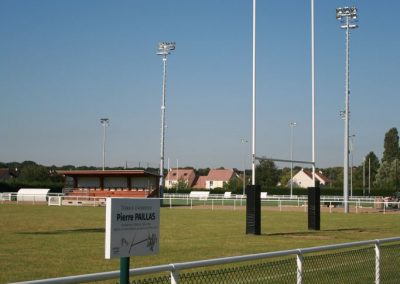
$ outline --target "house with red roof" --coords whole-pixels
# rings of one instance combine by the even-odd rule
[[[302,169],[300,171],[296,173],[293,177],[293,186],[303,188],[313,187],[314,185],[313,183],[312,172]],[[327,177],[323,175],[321,171],[317,172],[315,172],[315,180],[319,182],[321,186],[324,186],[329,184],[332,182]],[[289,179],[289,183],[290,185],[290,181]]]
[[[205,188],[209,190],[216,188],[223,188],[225,184],[227,184],[234,178],[239,176],[236,173],[233,169],[212,169],[210,171],[205,179]]]
[[[188,188],[191,188],[194,184],[196,177],[196,175],[193,169],[173,168],[174,169],[170,169],[165,179],[165,187],[169,189],[174,187],[178,185],[179,181],[181,181],[185,182]]]
[[[207,176],[199,176],[197,180],[196,182],[195,180],[195,183],[192,188],[195,189],[206,189],[206,182]]]

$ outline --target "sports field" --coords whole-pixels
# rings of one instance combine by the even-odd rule
[[[131,267],[140,267],[177,262],[272,251],[362,240],[400,236],[399,220],[400,214],[367,213],[346,215],[341,213],[323,213],[321,217],[321,231],[307,231],[307,214],[303,212],[280,212],[262,211],[262,236],[245,235],[245,211],[190,209],[177,209],[161,208],[161,221],[160,254],[153,256],[131,258]],[[65,207],[37,205],[0,204],[0,268],[1,266],[0,283],[56,277],[114,270],[119,269],[119,260],[104,260],[104,241],[105,207]]]

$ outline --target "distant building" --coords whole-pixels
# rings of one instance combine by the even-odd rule
[[[296,173],[293,177],[293,186],[296,187],[304,188],[313,187],[314,185],[313,183],[312,172],[302,169],[300,171]],[[329,185],[330,181],[330,180],[322,174],[321,170],[320,172],[315,172],[315,180],[319,182],[321,186]],[[289,181],[289,186],[290,184],[290,179]]]
[[[159,175],[153,173],[141,170],[75,170],[71,171],[59,171],[58,173],[66,177],[66,184],[68,179],[72,179],[72,183],[63,189],[64,193],[69,195],[80,196],[107,197],[156,197],[159,193]]]
[[[207,176],[199,176],[193,187],[195,189],[206,189],[206,182]]]
[[[205,188],[211,190],[209,189],[219,188],[223,188],[225,184],[229,183],[234,177],[238,177],[236,173],[233,169],[211,169],[205,180]]]
[[[168,189],[172,188],[177,186],[179,182],[180,181],[184,182],[188,188],[190,188],[194,186],[195,178],[196,180],[196,175],[193,169],[189,169],[173,168],[168,173],[165,179],[165,187]]]

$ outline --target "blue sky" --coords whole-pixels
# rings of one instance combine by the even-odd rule
[[[0,162],[32,160],[47,165],[102,165],[102,128],[98,119],[105,116],[111,120],[107,129],[106,164],[110,166],[135,166],[139,164],[158,167],[160,152],[160,119],[162,72],[162,61],[155,53],[159,41],[176,41],[176,50],[168,57],[167,95],[166,166],[169,157],[171,165],[203,167],[242,167],[245,156],[250,169],[252,74],[252,0],[247,0],[158,1],[140,0],[0,0]],[[393,0],[376,1],[368,0],[349,1],[315,0],[316,48],[316,116],[317,122],[316,159],[318,167],[339,166],[343,165],[343,123],[338,114],[344,108],[345,34],[335,16],[335,7],[356,5],[359,10],[359,28],[351,33],[351,62],[350,133],[356,135],[354,142],[354,163],[358,164],[370,150],[382,156],[384,134],[392,127],[400,128],[399,68],[400,64],[399,10],[400,2]],[[294,133],[294,159],[311,160],[310,1],[290,0],[257,0],[257,155],[289,158],[290,121],[298,123]],[[241,145],[240,138],[248,139],[249,143]]]

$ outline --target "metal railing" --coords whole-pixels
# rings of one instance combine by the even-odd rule
[[[355,242],[281,251],[239,256],[170,264],[150,267],[131,269],[129,274],[138,279],[132,279],[131,283],[169,283],[173,284],[184,283],[311,283],[394,283],[400,278],[400,272],[398,268],[400,264],[400,237]],[[119,271],[106,272],[22,282],[17,283],[41,284],[50,283],[79,283],[93,281],[101,281],[118,278]],[[151,275],[147,278],[139,277],[144,275]],[[211,266],[217,267],[211,270],[207,268]],[[164,273],[160,276],[153,276],[158,273]],[[230,267],[223,267],[230,264]]]
[[[198,198],[187,195],[178,195],[168,194],[163,200],[163,205],[172,208],[179,206],[186,206],[192,209],[201,206],[208,209],[214,210],[222,207],[228,209],[244,208],[246,205],[246,196],[240,195],[233,195],[228,198],[224,198],[223,195],[211,195],[206,198]],[[370,198],[360,197],[352,197],[349,202],[350,211],[354,213],[367,212],[379,212],[384,213],[395,210],[400,210],[400,201],[390,201],[381,197]],[[304,196],[294,196],[291,198],[287,196],[269,196],[266,198],[262,198],[261,201],[262,208],[266,209],[284,211],[307,211],[307,198]],[[59,205],[84,206],[105,206],[106,197],[99,197],[80,195],[71,195],[65,196],[62,194],[47,194],[48,201],[52,197],[57,197],[61,199]],[[339,212],[343,211],[344,205],[343,197],[320,196],[321,210],[328,212]],[[2,193],[0,196],[0,203],[20,203],[43,204],[43,195],[35,199],[35,195],[18,198],[16,193]]]

